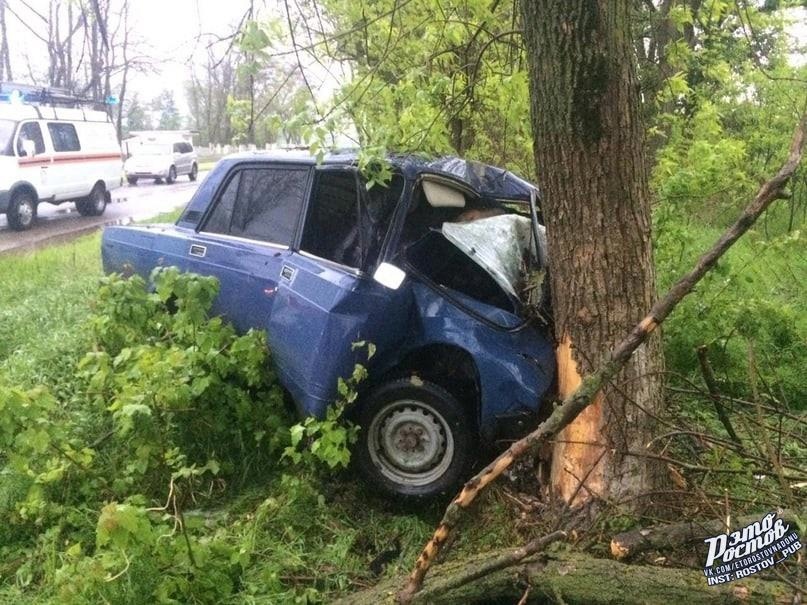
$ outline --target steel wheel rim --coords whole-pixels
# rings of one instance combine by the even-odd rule
[[[34,207],[32,202],[27,199],[23,199],[18,206],[17,211],[17,215],[19,222],[23,225],[28,225],[32,221],[34,212]]]
[[[454,457],[454,439],[447,422],[435,408],[423,402],[410,399],[402,399],[387,404],[375,415],[368,428],[368,447],[371,460],[384,477],[396,483],[411,486],[421,486],[429,484],[441,477],[449,467]]]

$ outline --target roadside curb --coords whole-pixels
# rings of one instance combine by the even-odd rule
[[[22,244],[0,250],[0,257],[10,254],[30,252],[47,246],[69,242],[82,236],[90,234],[104,227],[129,224],[135,222],[134,217],[124,217],[90,225],[83,225],[69,231],[55,234],[44,235],[32,241],[27,241]]]

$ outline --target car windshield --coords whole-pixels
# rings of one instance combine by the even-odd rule
[[[13,155],[11,141],[15,130],[16,122],[9,120],[4,120],[0,119],[0,155]]]
[[[170,153],[170,147],[162,144],[144,144],[131,149],[131,153],[135,156],[148,155],[164,155]]]

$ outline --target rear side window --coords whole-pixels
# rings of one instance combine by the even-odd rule
[[[81,147],[75,127],[71,124],[67,123],[48,123],[47,127],[50,134],[55,152],[62,152],[79,151]]]
[[[33,141],[35,146],[35,153],[40,154],[45,152],[45,147],[41,129],[39,124],[35,122],[29,122],[21,125],[17,141],[17,154],[21,157],[26,155],[23,144],[23,141],[27,139]]]
[[[232,177],[218,199],[214,208],[202,231],[224,234],[289,246],[293,241],[306,190],[308,171],[304,169],[274,168],[250,168],[241,170]]]

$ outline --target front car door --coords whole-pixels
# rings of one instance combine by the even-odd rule
[[[18,158],[21,179],[31,183],[35,188],[40,199],[50,199],[54,194],[54,176],[52,172],[52,157],[47,148],[40,123],[33,121],[20,123],[14,143],[14,151]],[[27,141],[33,142],[33,154],[29,153],[31,145],[24,143]]]
[[[389,226],[389,219],[401,195],[403,178],[396,174],[387,189],[374,189],[371,196],[353,167],[324,167],[316,170],[297,250],[283,262],[269,333],[271,347],[284,385],[291,391],[301,413],[319,415],[336,398],[338,379],[351,375],[354,363],[367,363],[366,352],[353,350],[352,344],[363,340],[374,344],[377,352],[373,362],[383,365],[386,359],[397,353],[397,347],[405,340],[412,301],[411,292],[406,288],[391,290],[374,281],[371,276],[377,262],[378,253]]]

